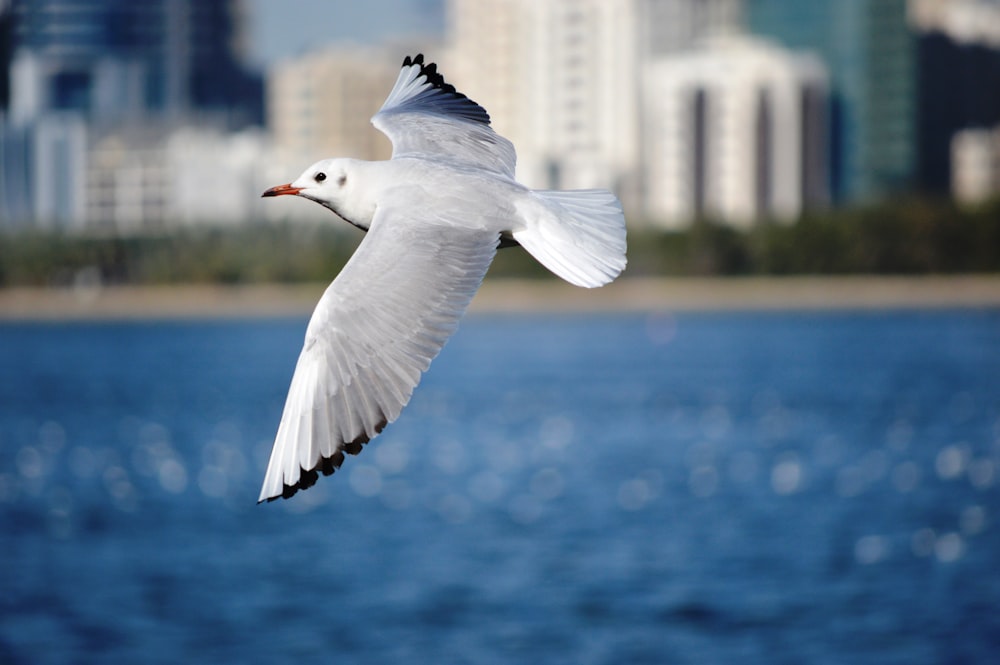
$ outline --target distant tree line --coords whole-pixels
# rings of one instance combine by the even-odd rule
[[[744,231],[707,221],[699,222],[684,232],[634,235],[629,243],[630,271],[634,273],[684,275],[777,275],[987,273],[1000,271],[1000,199],[974,208],[962,208],[942,201],[908,200],[877,206],[809,214],[793,224],[763,223]]]
[[[944,202],[913,201],[809,215],[794,224],[763,223],[743,231],[705,219],[682,231],[631,231],[627,276],[983,273],[1000,272],[1000,200],[974,208],[960,208]],[[359,231],[334,225],[260,224],[228,228],[190,227],[163,234],[118,236],[29,231],[0,234],[0,286],[70,285],[82,279],[108,284],[237,283],[330,281],[339,271],[363,236]],[[549,274],[520,248],[500,250],[490,275],[542,278]]]
[[[346,262],[361,236],[327,226],[260,223],[236,227],[191,227],[172,230],[168,233],[135,235],[93,235],[74,233],[29,231],[0,235],[0,285],[67,286],[82,278],[107,284],[244,283],[266,282],[285,283],[329,280]]]

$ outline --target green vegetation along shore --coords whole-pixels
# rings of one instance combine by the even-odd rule
[[[683,231],[630,231],[628,278],[675,276],[900,275],[981,274],[1000,273],[1000,200],[969,210],[948,203],[911,200],[891,205],[810,215],[793,224],[762,223],[744,231],[704,220]],[[349,257],[363,235],[332,218],[330,224],[261,223],[229,228],[189,227],[166,233],[122,236],[32,231],[0,233],[0,287],[63,287],[75,285],[284,284],[330,282]],[[547,279],[549,274],[520,248],[500,250],[490,274],[493,278]]]

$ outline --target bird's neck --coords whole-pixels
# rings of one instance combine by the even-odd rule
[[[343,220],[360,229],[367,231],[370,227],[372,216],[365,217],[357,215],[350,211],[339,210],[331,207],[331,210],[339,216]]]
[[[351,195],[340,202],[337,208],[331,208],[339,216],[352,225],[367,231],[369,228],[376,209],[376,193],[371,180],[367,172],[373,162],[361,160],[351,160],[351,167],[348,176],[350,180],[349,184]]]

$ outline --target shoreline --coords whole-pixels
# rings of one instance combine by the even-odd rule
[[[961,275],[951,276],[878,277],[874,276],[666,278],[624,278],[600,289],[581,289],[555,280],[487,279],[469,307],[471,313],[576,313],[599,312],[845,310],[979,308],[1000,308],[1000,275]],[[14,287],[0,290],[0,321],[131,320],[240,318],[309,316],[327,284],[255,285],[200,285],[43,288]]]

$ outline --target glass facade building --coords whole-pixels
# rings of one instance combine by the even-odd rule
[[[861,203],[879,200],[913,186],[917,159],[916,140],[917,97],[915,40],[907,24],[907,0],[745,0],[745,19],[750,32],[772,38],[791,48],[812,50],[818,53],[828,68],[831,76],[829,131],[831,146],[830,190],[836,203]]]
[[[118,121],[122,116],[195,111],[226,111],[232,114],[234,124],[260,124],[262,117],[262,78],[244,68],[240,51],[240,4],[229,0],[14,0],[8,6],[11,64],[25,69],[11,76],[16,87],[19,76],[31,90],[28,113],[53,110],[74,111],[86,114],[91,121]]]

